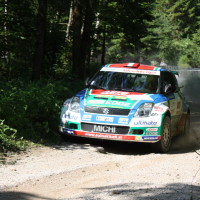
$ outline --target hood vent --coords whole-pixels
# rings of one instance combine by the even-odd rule
[[[101,99],[108,100],[108,98],[104,97],[93,97],[96,99]]]
[[[115,98],[110,99],[112,100],[123,101],[127,101],[127,99],[123,99]]]

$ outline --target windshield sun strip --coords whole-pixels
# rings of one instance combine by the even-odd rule
[[[100,70],[103,71],[109,71],[114,72],[129,73],[141,74],[152,75],[158,75],[158,76],[160,75],[160,71],[150,70],[137,69],[127,68],[112,68],[104,67]]]

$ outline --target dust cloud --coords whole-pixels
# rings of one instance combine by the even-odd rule
[[[186,98],[186,100],[188,103],[190,107],[190,132],[187,134],[183,136],[179,136],[173,139],[172,151],[174,150],[178,150],[185,151],[192,150],[196,151],[200,146],[200,69],[192,69],[190,70],[177,70],[179,73],[178,82],[182,92]]]

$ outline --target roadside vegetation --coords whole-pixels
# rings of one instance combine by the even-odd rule
[[[98,0],[56,0],[52,1],[42,0],[25,0],[19,4],[19,0],[2,0],[0,10],[0,152],[10,151],[17,151],[23,149],[28,145],[28,141],[36,143],[51,143],[59,140],[57,132],[60,111],[63,101],[84,87],[84,81],[86,77],[90,77],[103,65],[107,63],[126,62],[139,62],[146,64],[158,65],[163,62],[166,66],[175,65],[184,68],[200,67],[200,0],[180,0],[176,1],[170,0],[126,0],[112,1]]]
[[[0,91],[1,89],[0,98],[0,115],[3,120],[0,121],[0,152],[9,150],[16,151],[25,149],[29,143],[29,141],[42,144],[55,142],[59,140],[58,133],[59,116],[61,107],[65,99],[70,97],[73,93],[81,89],[82,85],[82,82],[76,82],[53,80],[45,80],[37,82],[16,80],[15,79],[7,82],[0,81]]]

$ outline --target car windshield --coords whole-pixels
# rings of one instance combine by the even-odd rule
[[[114,90],[121,91],[135,92],[148,93],[152,93],[154,94],[158,92],[158,82],[159,76],[155,75],[138,74],[130,73],[113,72],[107,71],[100,71],[94,78],[90,83],[88,87],[94,89]]]

